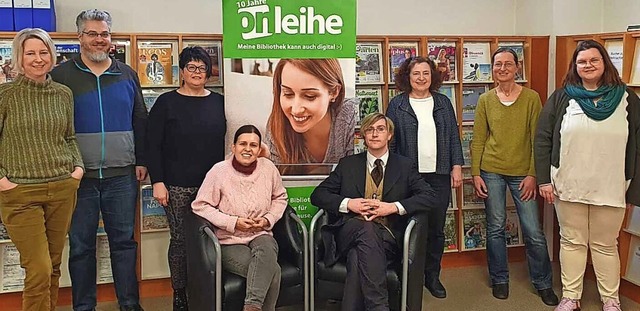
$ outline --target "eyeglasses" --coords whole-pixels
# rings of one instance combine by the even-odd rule
[[[499,62],[497,62],[493,64],[493,67],[499,69],[503,67],[503,65],[506,69],[510,69],[514,67],[515,65],[515,63],[511,62],[507,62],[503,63]]]
[[[365,134],[370,135],[371,135],[375,132],[379,133],[380,134],[385,133],[387,130],[388,129],[384,126],[380,126],[376,127],[370,127],[366,129],[365,130]]]
[[[583,68],[589,66],[587,65],[594,66],[598,66],[602,62],[602,58],[601,57],[599,58],[592,58],[589,60],[580,60],[576,61],[576,65],[579,67]]]
[[[207,67],[205,66],[198,66],[190,64],[189,63],[186,67],[186,68],[188,72],[197,73],[206,73],[207,71]]]
[[[92,39],[96,39],[99,36],[104,39],[108,39],[111,34],[110,32],[104,32],[100,33],[93,31],[85,32],[87,31],[82,31],[82,33],[86,35],[90,38]]]

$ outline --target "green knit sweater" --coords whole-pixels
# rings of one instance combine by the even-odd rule
[[[54,82],[48,76],[46,82],[37,82],[20,75],[12,83],[0,84],[0,179],[6,177],[14,183],[40,183],[68,178],[75,167],[84,168],[81,156],[75,136],[73,115],[74,107],[72,92],[64,85]]]
[[[535,164],[533,154],[533,145],[538,118],[542,107],[539,95],[533,90],[523,87],[521,94],[512,105],[506,106],[501,103],[494,89],[481,95],[476,108],[471,153],[472,160],[471,173],[474,177],[480,175],[480,169],[487,172],[511,176],[535,176]]]

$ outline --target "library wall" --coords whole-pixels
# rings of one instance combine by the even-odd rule
[[[628,25],[636,24],[640,24],[640,17],[637,12],[640,12],[640,1],[634,0],[618,0],[614,1],[608,1],[603,11],[604,16],[602,32],[610,32],[625,31]],[[585,33],[583,31],[579,33]]]

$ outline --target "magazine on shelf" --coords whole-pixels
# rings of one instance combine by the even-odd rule
[[[356,126],[360,126],[362,119],[369,114],[376,112],[380,112],[380,107],[382,102],[382,98],[381,89],[378,87],[356,87],[356,96],[359,100],[359,108],[356,112]]]
[[[475,117],[475,111],[477,104],[480,95],[488,91],[488,86],[484,85],[474,85],[476,86],[464,85],[462,93],[463,97],[462,110],[462,121],[474,121]]]
[[[13,81],[15,74],[11,72],[12,58],[12,47],[11,42],[0,42],[0,84]]]
[[[151,110],[157,99],[161,94],[171,91],[175,90],[171,88],[154,88],[152,89],[144,89],[142,90],[143,98],[147,111],[152,111]]]
[[[389,80],[392,84],[395,80],[395,77],[401,64],[407,59],[418,55],[418,42],[409,42],[405,43],[395,42],[390,42],[389,47],[390,71],[389,69],[390,78]]]
[[[56,66],[57,66],[79,55],[80,53],[80,44],[67,44],[55,43],[56,57]]]
[[[463,225],[464,249],[466,250],[486,248],[486,215],[484,209],[474,209],[472,210],[462,210],[463,220]]]
[[[476,196],[472,180],[468,179],[469,180],[463,180],[463,209],[484,209],[484,200]]]
[[[488,42],[483,42],[479,43],[464,43],[463,50],[463,82],[488,82],[492,81],[491,66],[491,61],[490,46]]]
[[[604,45],[610,58],[620,77],[622,77],[623,55],[623,40],[607,40]]]
[[[401,91],[397,89],[393,86],[389,86],[389,98],[388,96],[389,102],[396,96],[402,93]]]
[[[356,84],[378,83],[382,82],[381,68],[382,58],[382,47],[381,43],[356,43]]]
[[[627,260],[627,266],[626,271],[625,278],[635,283],[636,284],[640,285],[640,237],[632,236],[629,244],[629,248]]]
[[[632,206],[632,208],[628,211],[629,216],[626,229],[640,236],[640,207],[636,206]]]
[[[164,208],[158,201],[153,198],[153,187],[150,185],[143,185],[141,188],[141,223],[142,227],[141,232],[160,231],[168,230],[168,222]]]
[[[523,241],[521,232],[521,228],[516,208],[507,208],[506,213],[506,223],[505,227],[506,241],[507,246],[523,245]]]
[[[357,154],[366,151],[366,147],[364,142],[364,138],[361,134],[360,130],[356,128],[354,135],[354,154]]]
[[[437,69],[441,76],[442,81],[457,81],[456,68],[456,42],[429,42],[428,47],[428,57],[434,61]]]
[[[173,55],[173,47],[171,43],[139,43],[138,48],[138,57],[137,72],[140,80],[141,86],[168,86],[174,84],[173,77],[172,59]]]
[[[17,249],[13,243],[10,243],[2,245],[2,292],[9,292],[20,291],[23,289],[25,274],[25,270],[20,265],[20,255]]]
[[[457,236],[458,229],[456,221],[455,212],[453,211],[448,211],[446,214],[444,229],[445,242],[444,247],[444,251],[452,251],[458,249],[458,234]]]
[[[463,156],[463,158],[465,166],[471,166],[471,144],[473,137],[473,126],[471,125],[463,125],[462,128],[461,141]]]
[[[451,103],[457,119],[456,99],[455,85],[442,85],[439,90],[439,92],[447,96]]]
[[[128,64],[129,64],[129,60],[127,56],[127,49],[129,48],[128,44],[118,42],[114,42],[111,47],[109,52],[109,56],[123,63]]]
[[[517,53],[518,59],[518,69],[516,72],[515,81],[526,81],[525,69],[525,65],[524,42],[502,42],[497,45],[500,47],[509,48],[513,50]]]
[[[185,47],[194,46],[199,46],[203,48],[208,54],[210,58],[212,66],[211,71],[211,76],[207,82],[207,85],[222,85],[222,71],[220,67],[222,63],[221,42],[217,41],[211,42],[201,42],[193,41],[191,42],[185,42]]]
[[[636,40],[635,50],[635,54],[633,56],[631,77],[630,82],[629,84],[634,85],[640,85],[640,40]]]
[[[97,238],[96,252],[97,254],[97,270],[98,276],[97,283],[101,284],[104,283],[109,283],[113,282],[113,278],[110,257],[110,250],[107,236],[101,236]]]

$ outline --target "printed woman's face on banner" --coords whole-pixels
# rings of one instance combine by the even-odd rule
[[[306,132],[311,129],[327,116],[328,109],[338,90],[331,90],[321,81],[316,77],[306,72],[291,64],[287,64],[283,67],[280,99],[280,103],[282,110],[289,121],[294,131],[301,134]]]

